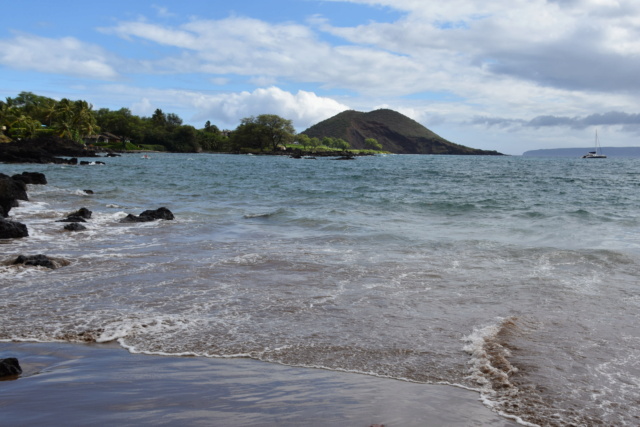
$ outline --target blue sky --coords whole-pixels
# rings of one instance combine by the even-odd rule
[[[277,114],[292,120],[298,131],[347,109],[366,111],[389,107],[414,119],[449,140],[472,147],[517,154],[530,149],[590,146],[596,126],[604,146],[640,146],[640,2],[623,0],[451,0],[442,3],[419,0],[379,0],[163,1],[59,2],[24,0],[4,3],[0,17],[0,98],[12,97],[25,90],[54,98],[86,99],[97,108],[129,108],[137,115],[148,116],[157,108],[180,115],[185,122],[200,128],[208,120],[222,128],[234,129],[243,117],[266,113]]]

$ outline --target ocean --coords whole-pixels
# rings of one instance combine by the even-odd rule
[[[131,352],[158,355],[249,358],[276,364],[349,372],[426,384],[447,384],[478,391],[486,407],[526,425],[636,425],[640,424],[640,163],[636,158],[593,160],[559,158],[398,155],[362,157],[349,161],[242,155],[153,153],[145,160],[139,153],[104,159],[106,165],[1,165],[0,172],[10,175],[24,171],[43,172],[50,183],[29,186],[29,200],[11,211],[11,218],[27,224],[31,237],[0,242],[0,341],[117,343]],[[55,270],[9,265],[19,255],[45,254],[67,264]],[[161,207],[168,207],[177,219],[144,223],[119,223],[123,216]],[[84,232],[67,232],[58,220],[83,206],[94,212]]]

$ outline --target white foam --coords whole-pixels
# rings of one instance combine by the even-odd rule
[[[511,366],[507,372],[492,365],[491,358],[487,348],[487,343],[492,342],[494,351],[499,350],[503,356],[507,357],[511,354],[508,349],[498,344],[496,339],[498,334],[508,319],[498,318],[498,323],[486,326],[479,329],[475,329],[472,333],[463,339],[467,343],[463,348],[464,351],[471,355],[469,378],[479,384],[483,393],[492,395],[496,392],[492,389],[492,382],[497,380],[505,384],[510,384],[509,379],[509,374],[516,371],[516,368]]]
[[[141,317],[133,316],[125,318],[112,322],[104,327],[104,330],[95,341],[100,343],[118,340],[142,334],[147,335],[162,336],[168,333],[174,333],[180,330],[188,330],[193,322],[186,317],[174,315],[161,315],[159,316],[153,316]]]

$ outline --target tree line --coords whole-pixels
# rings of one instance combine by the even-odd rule
[[[55,136],[84,143],[97,134],[109,133],[118,137],[120,146],[109,148],[122,149],[147,149],[177,152],[193,152],[208,151],[212,152],[265,151],[275,151],[294,143],[308,150],[316,150],[323,147],[345,151],[351,147],[348,142],[339,138],[311,138],[304,134],[296,134],[292,121],[273,114],[265,114],[243,118],[235,130],[221,130],[208,120],[200,130],[185,124],[177,114],[164,112],[157,108],[150,117],[142,117],[132,114],[128,108],[113,110],[106,108],[94,110],[92,105],[84,100],[54,99],[22,91],[18,96],[0,102],[0,139],[3,135],[6,140],[22,140],[35,138],[39,136]],[[368,138],[364,143],[372,149],[380,149],[381,145],[374,139]]]

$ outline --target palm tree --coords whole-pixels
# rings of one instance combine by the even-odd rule
[[[98,129],[96,118],[93,110],[93,106],[85,101],[79,100],[74,102],[74,106],[73,111],[74,115],[73,119],[73,123],[77,137],[80,139],[84,136],[88,136],[94,134]]]
[[[7,126],[9,123],[9,117],[11,112],[8,104],[2,101],[0,101],[0,131],[2,128],[2,126]]]
[[[29,116],[24,114],[19,114],[21,115],[14,116],[13,120],[10,124],[10,132],[18,138],[30,139],[35,137],[38,130],[41,126],[40,122],[34,119]]]

